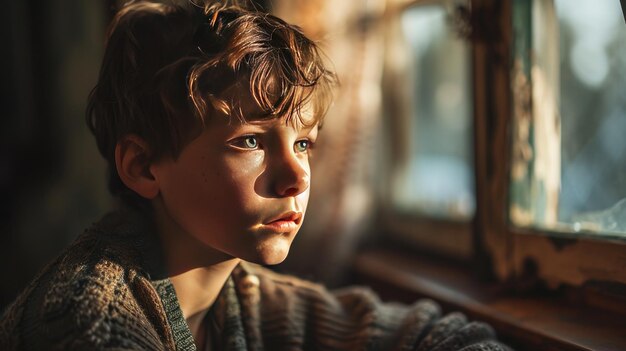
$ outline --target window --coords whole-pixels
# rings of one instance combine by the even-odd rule
[[[626,88],[626,26],[618,0],[473,0],[461,12],[469,28],[467,40],[470,83],[468,137],[473,146],[471,167],[474,203],[469,222],[423,206],[428,203],[419,193],[395,191],[395,213],[386,217],[385,228],[409,236],[423,248],[445,254],[460,252],[469,238],[471,264],[456,265],[447,258],[430,260],[422,255],[401,255],[396,246],[373,249],[359,256],[356,266],[358,273],[371,278],[392,294],[399,289],[434,297],[450,292],[449,303],[486,315],[511,328],[521,345],[533,345],[527,349],[542,348],[554,341],[554,348],[623,347],[622,326],[626,280],[626,235],[622,226],[626,217],[625,190],[626,158]],[[383,88],[398,116],[410,116],[411,124],[401,122],[393,131],[401,140],[393,140],[391,156],[401,165],[394,168],[396,178],[404,172],[409,182],[419,182],[420,178],[406,170],[424,148],[407,148],[406,135],[421,137],[412,129],[422,124],[421,118],[440,117],[421,112],[417,100],[410,114],[399,108],[397,87],[409,77],[416,77],[412,93],[434,82],[414,74],[412,70],[433,70],[429,67],[409,65],[407,69],[394,74]],[[455,285],[475,273],[493,273],[502,283],[495,290],[490,281],[483,285],[471,277],[467,286]],[[428,21],[409,12],[423,14],[428,7],[418,6],[388,13]],[[401,209],[411,214],[412,222],[399,215]],[[386,60],[396,64],[397,52]],[[555,294],[544,294],[546,285]],[[411,201],[397,201],[403,196]],[[450,62],[441,58],[437,63]]]
[[[614,60],[623,60],[624,22],[601,17],[609,11],[621,15],[618,0],[593,1],[592,10],[580,1],[517,0],[500,4],[504,15],[498,16],[502,37],[494,43],[484,42],[476,52],[475,74],[485,82],[476,85],[477,103],[477,178],[479,243],[489,255],[488,264],[501,279],[538,278],[550,287],[567,286],[591,288],[606,292],[606,284],[626,284],[625,255],[626,243],[618,228],[602,223],[620,210],[620,199],[624,197],[622,172],[624,140],[613,136],[611,129],[620,130],[625,117],[623,98],[616,101],[614,84],[622,84],[624,63],[610,63]],[[573,24],[567,16],[574,18],[595,17],[591,22],[612,32],[610,40],[594,38],[602,50],[609,50],[605,68],[587,68],[587,73],[597,70],[592,76],[577,76],[574,66],[585,62],[593,54],[590,49],[576,49],[576,31],[586,32],[591,31],[584,23]],[[576,181],[571,178],[586,174],[599,177],[596,182]],[[607,195],[601,198],[594,194],[600,187]],[[581,200],[575,200],[575,192],[586,192]],[[611,10],[598,10],[599,6],[613,6]],[[571,14],[580,10],[584,11],[585,16]]]
[[[396,145],[399,157],[392,163],[389,177],[388,206],[393,214],[387,214],[388,224],[396,236],[438,252],[467,258],[471,255],[470,226],[475,210],[473,139],[472,119],[473,113],[471,86],[471,44],[457,33],[451,22],[452,9],[447,2],[442,1],[408,7],[401,10],[390,27],[394,29],[388,38],[395,47],[394,56],[388,60],[387,64],[388,86],[385,103],[391,122],[397,126],[393,131],[398,139],[391,141]],[[389,72],[397,72],[395,77],[389,79]]]
[[[502,280],[533,276],[553,287],[563,285],[580,286],[601,283],[626,283],[625,258],[626,178],[626,138],[621,136],[626,126],[626,28],[618,0],[521,0],[505,1],[475,0],[468,3],[458,2],[450,9],[447,2],[415,3],[393,12],[397,21],[388,25],[390,45],[383,90],[387,113],[394,117],[388,134],[393,136],[386,197],[382,208],[382,226],[394,237],[416,245],[421,249],[467,261],[475,258]],[[470,30],[466,37],[459,36],[451,20],[460,10]],[[403,38],[404,52],[398,48],[395,37]],[[434,191],[439,184],[450,184],[444,191]]]
[[[605,237],[626,237],[626,140],[623,136],[626,125],[626,29],[619,2],[615,0],[533,0],[525,3],[526,9],[518,8],[529,15],[516,17],[518,31],[529,31],[524,37],[530,44],[518,46],[515,79],[517,92],[523,91],[526,81],[532,94],[515,94],[518,100],[530,98],[529,102],[518,101],[516,106],[527,105],[529,109],[517,109],[514,124],[509,213],[512,223],[518,226],[536,228],[562,234],[582,234]]]
[[[446,18],[446,12],[443,6],[409,7],[401,16],[402,34],[409,45],[410,75],[406,76],[411,82],[410,120],[411,128],[407,129],[411,152],[406,165],[397,171],[393,192],[394,205],[403,210],[413,210],[428,215],[444,218],[467,220],[472,218],[475,204],[474,195],[473,161],[471,125],[472,117],[470,82],[469,45],[451,29]]]

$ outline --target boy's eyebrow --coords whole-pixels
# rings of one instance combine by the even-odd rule
[[[319,120],[311,114],[304,112],[298,116],[294,116],[290,118],[286,116],[278,116],[274,115],[270,112],[258,112],[260,113],[255,113],[251,116],[246,118],[241,122],[244,124],[260,124],[271,123],[274,121],[279,120],[285,123],[300,125],[301,129],[309,129],[319,124]]]
[[[246,120],[239,125],[246,126],[244,125],[262,126],[269,125],[273,124],[276,120],[281,120],[281,123],[285,123],[284,118],[279,118],[278,117],[274,118],[264,119]],[[315,123],[303,125],[302,123],[298,123],[298,126],[299,124],[301,130],[311,130],[319,126],[317,122],[315,122]]]

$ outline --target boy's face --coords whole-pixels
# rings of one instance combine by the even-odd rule
[[[184,148],[177,160],[169,158],[159,161],[153,166],[157,171],[161,200],[167,214],[179,228],[182,235],[189,235],[199,244],[234,257],[263,264],[277,264],[285,259],[293,239],[301,225],[308,201],[310,180],[309,149],[317,137],[318,127],[302,127],[284,123],[284,119],[259,120],[241,124],[236,118],[218,117],[211,119],[207,128]]]

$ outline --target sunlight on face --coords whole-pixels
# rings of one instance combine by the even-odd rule
[[[244,122],[222,116],[213,119],[203,132],[186,146],[176,160],[169,158],[157,162],[161,198],[166,212],[185,235],[189,235],[202,245],[234,257],[263,264],[278,264],[286,258],[291,244],[302,223],[309,196],[310,173],[309,160],[310,148],[317,138],[318,127],[301,127],[298,123],[286,124],[284,118]]]

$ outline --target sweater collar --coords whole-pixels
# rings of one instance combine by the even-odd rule
[[[110,239],[126,243],[133,248],[137,254],[135,263],[139,271],[143,271],[155,289],[161,301],[177,350],[197,350],[192,334],[185,320],[173,285],[168,277],[163,254],[152,215],[150,211],[123,205],[120,209],[104,217],[100,223],[104,231],[108,233]],[[209,332],[215,333],[210,337],[220,345],[219,349],[237,351],[247,350],[246,334],[242,320],[242,313],[238,290],[242,291],[244,297],[248,296],[250,289],[258,279],[250,273],[244,264],[237,267],[226,282],[208,314],[215,320]]]

